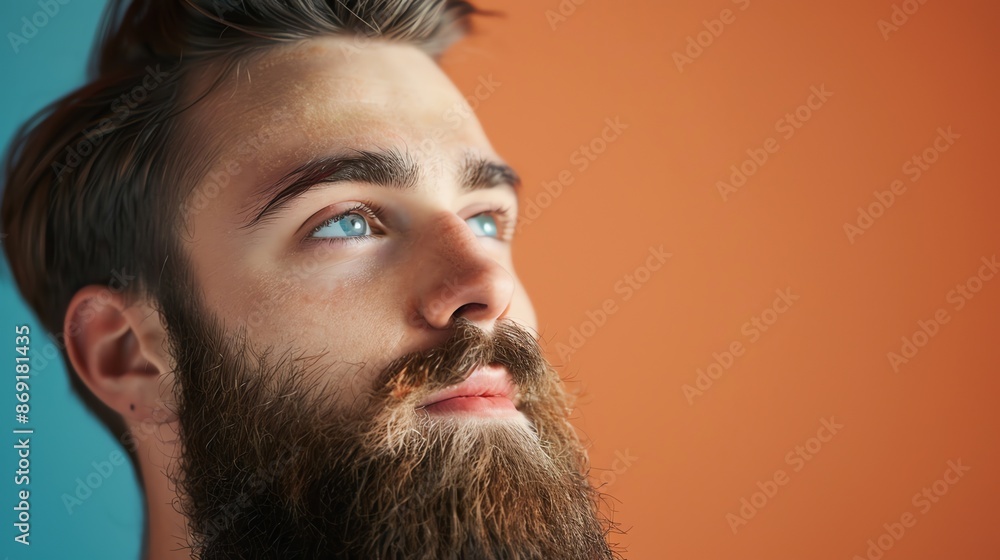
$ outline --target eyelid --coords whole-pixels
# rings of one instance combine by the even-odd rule
[[[330,213],[329,209],[337,205],[332,205],[314,215],[321,218],[307,220],[300,229],[307,232],[303,238],[303,242],[331,242],[335,243],[352,242],[358,242],[368,238],[376,236],[376,232],[384,229],[384,219],[385,211],[383,207],[377,203],[367,200],[353,202],[352,206],[336,213]],[[495,216],[498,228],[496,240],[506,242],[511,241],[516,228],[517,216],[516,205],[500,204],[491,202],[473,206],[474,210],[462,220],[468,220],[483,214],[487,214]],[[361,236],[326,238],[313,237],[314,233],[329,223],[355,213],[363,214],[376,223],[369,223],[369,227],[374,231],[371,235]]]
[[[486,214],[494,216],[497,227],[497,236],[491,239],[504,242],[509,242],[513,239],[517,223],[517,205],[504,203],[492,202],[486,202],[470,206],[474,209],[463,218],[466,221],[481,215]]]
[[[512,241],[516,232],[517,218],[516,206],[512,207],[508,206],[498,206],[486,211],[479,213],[471,217],[484,213],[490,213],[499,218],[497,221],[497,235],[496,240],[508,243]]]
[[[299,230],[305,232],[304,239],[312,239],[315,232],[328,223],[354,213],[360,213],[376,223],[368,223],[373,230],[382,223],[383,208],[376,203],[369,201],[354,201],[352,205],[346,209],[335,213],[331,213],[330,209],[337,205],[330,205],[314,215],[320,217],[307,220]]]
[[[379,221],[379,217],[376,211],[364,204],[360,203],[340,213],[323,220],[317,227],[313,229],[313,233],[329,224],[335,223],[343,219],[350,214],[362,213],[373,220]]]

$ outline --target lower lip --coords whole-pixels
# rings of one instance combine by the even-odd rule
[[[440,401],[423,407],[424,410],[431,414],[466,414],[497,417],[521,415],[509,398],[501,396],[466,396],[464,397],[456,397]]]

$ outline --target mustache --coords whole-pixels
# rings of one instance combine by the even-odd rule
[[[489,365],[500,365],[507,369],[523,398],[529,400],[542,389],[548,370],[548,364],[536,339],[530,332],[511,319],[503,319],[496,322],[492,333],[488,333],[467,319],[459,317],[455,320],[451,336],[438,346],[405,354],[388,364],[374,382],[374,393],[380,399],[404,401],[413,400],[449,386],[461,383],[477,368]]]

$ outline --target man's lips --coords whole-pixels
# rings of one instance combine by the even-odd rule
[[[445,414],[458,413],[491,416],[521,415],[514,404],[517,391],[505,366],[489,365],[476,368],[464,381],[431,394],[416,407],[431,414]]]

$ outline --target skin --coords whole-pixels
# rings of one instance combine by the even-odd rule
[[[337,405],[344,406],[371,385],[374,374],[400,355],[440,344],[447,337],[453,317],[463,316],[489,332],[498,319],[509,318],[537,333],[535,310],[514,270],[510,241],[478,236],[467,220],[496,207],[510,207],[509,223],[516,219],[517,193],[511,185],[463,192],[457,170],[467,151],[502,163],[460,92],[430,57],[414,46],[369,40],[363,48],[350,39],[326,37],[278,47],[244,64],[185,117],[209,169],[192,194],[204,196],[196,209],[185,215],[182,240],[205,306],[233,330],[244,326],[256,345],[313,356],[324,366],[317,389],[335,392]],[[150,559],[186,558],[184,519],[171,504],[177,495],[164,473],[176,465],[176,419],[172,417],[173,362],[166,347],[166,332],[152,301],[127,304],[119,296],[96,284],[80,289],[67,311],[67,327],[88,310],[88,319],[69,340],[68,353],[76,371],[96,395],[125,418],[134,438],[146,492]],[[352,181],[313,189],[255,228],[243,228],[253,193],[311,157],[336,153],[346,148],[371,150],[390,148],[409,151],[421,169],[414,191],[401,191]],[[386,210],[383,221],[368,219],[374,237],[355,244],[310,243],[305,239],[314,225],[363,201],[373,201]]]

